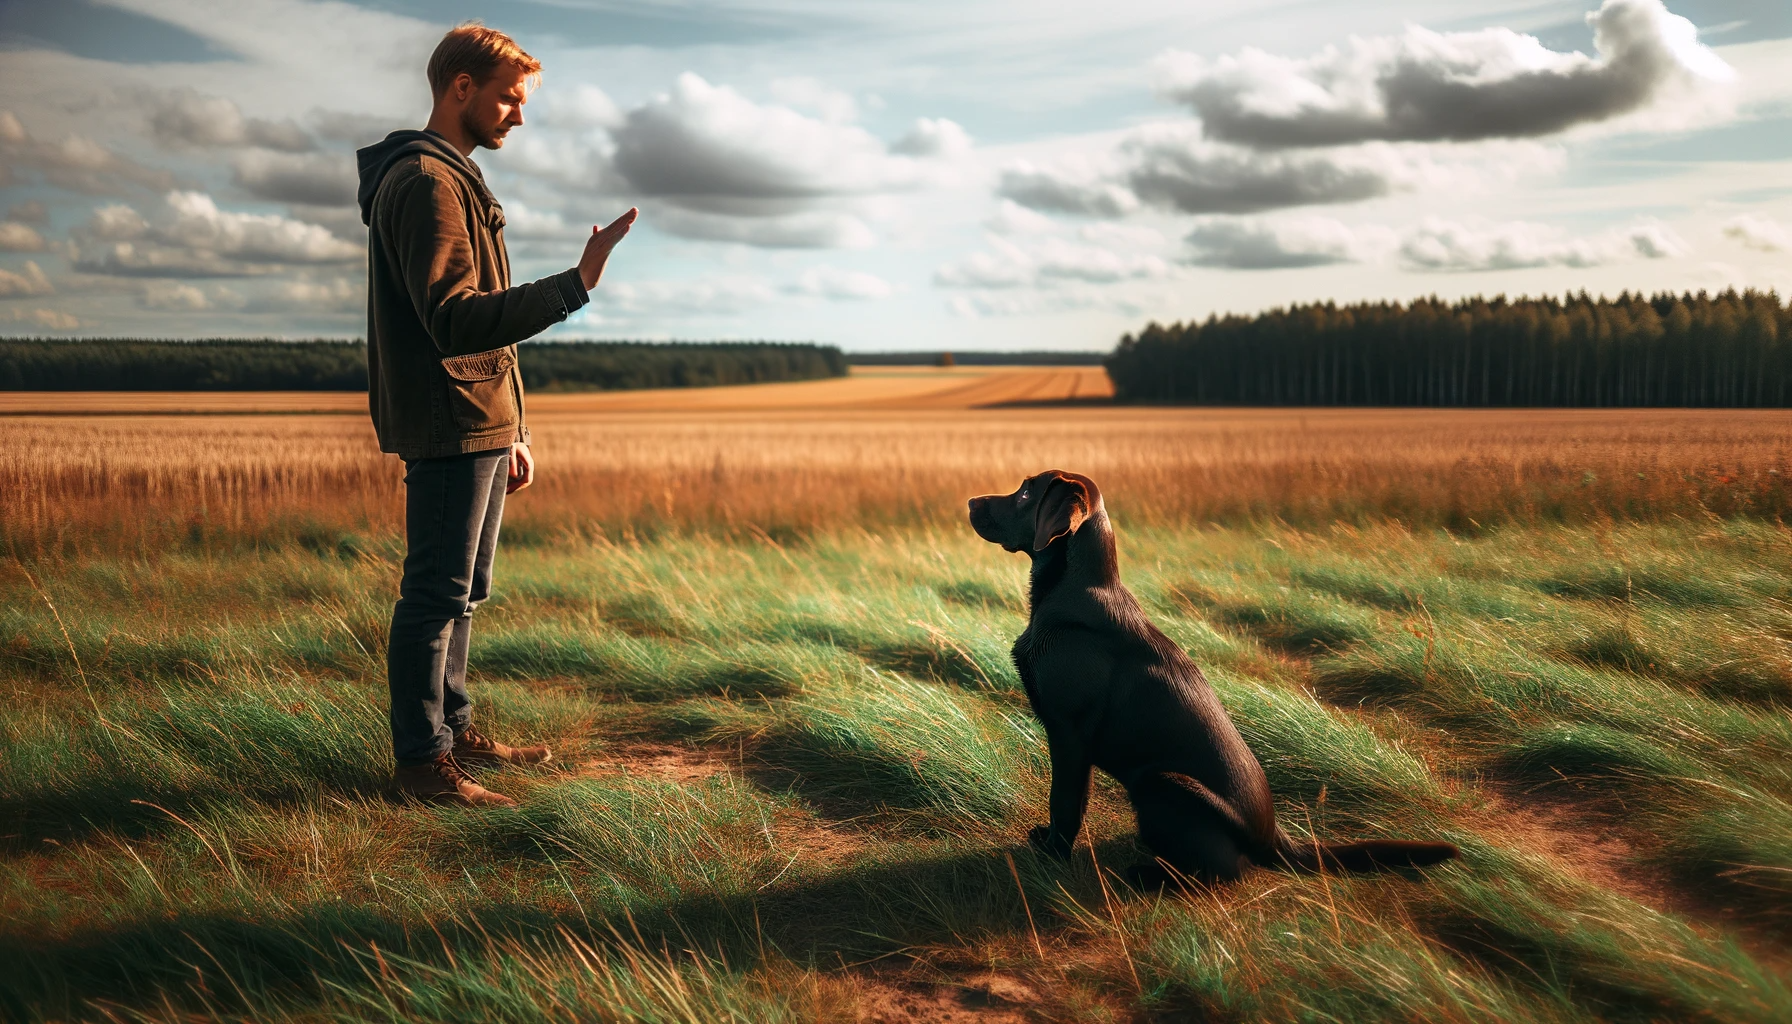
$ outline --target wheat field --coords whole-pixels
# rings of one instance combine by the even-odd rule
[[[895,368],[832,381],[659,392],[536,396],[529,403],[540,481],[506,512],[512,529],[625,531],[673,526],[769,533],[806,532],[834,525],[949,521],[969,495],[1011,488],[1025,475],[1053,466],[1090,474],[1135,522],[1398,520],[1472,529],[1497,522],[1783,514],[1787,509],[1792,413],[1769,411],[1167,409],[1032,403],[1102,395],[1093,368],[944,370]],[[28,548],[71,542],[159,543],[172,532],[241,534],[305,526],[389,530],[396,524],[402,489],[397,459],[379,454],[358,395],[254,395],[114,396],[108,415],[92,395],[13,395],[0,402],[12,441],[0,454],[0,509],[8,542]]]

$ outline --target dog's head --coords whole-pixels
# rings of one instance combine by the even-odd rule
[[[1093,481],[1082,475],[1056,470],[1050,470],[1027,478],[1016,491],[1006,495],[987,495],[969,499],[969,521],[979,536],[1010,551],[1043,551],[1056,541],[1075,534],[1085,521],[1102,508],[1101,495]]]

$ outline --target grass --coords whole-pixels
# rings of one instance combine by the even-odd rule
[[[403,546],[395,531],[397,476],[350,415],[8,416],[21,442],[0,459],[0,962],[0,1018],[33,1020],[833,1021],[987,1012],[1034,1020],[1778,1021],[1792,1016],[1792,572],[1781,473],[1792,421],[1777,412],[1535,413],[963,408],[1069,382],[913,375],[860,380],[818,409],[771,390],[706,395],[704,409],[629,412],[596,395],[532,404],[544,477],[507,515],[495,596],[479,611],[470,673],[480,724],[496,736],[552,743],[552,766],[486,777],[521,806],[487,814],[405,806],[389,797],[383,645]],[[1449,837],[1465,858],[1422,873],[1343,877],[1264,873],[1184,899],[1132,893],[1117,872],[1139,855],[1122,793],[1098,776],[1085,842],[1068,865],[1034,856],[1023,836],[1045,818],[1046,752],[1006,650],[1024,624],[1023,560],[976,540],[962,522],[962,498],[1055,462],[1096,476],[1120,529],[1124,576],[1160,626],[1202,665],[1271,778],[1282,822],[1296,837]]]
[[[1295,877],[1266,872],[1188,900],[1137,896],[1108,873],[1136,856],[1122,796],[1099,783],[1086,846],[1069,866],[1035,857],[1020,839],[1044,815],[1043,747],[1004,652],[1020,625],[1020,562],[956,529],[837,530],[785,545],[698,532],[626,542],[577,538],[505,549],[499,595],[480,612],[472,685],[493,733],[551,740],[558,768],[490,778],[522,806],[498,813],[417,810],[386,797],[382,622],[395,578],[391,537],[372,533],[352,552],[298,540],[138,557],[101,553],[11,562],[3,575],[0,772],[0,983],[11,1017],[38,1019],[850,1020],[990,975],[1019,980],[1032,995],[1014,1008],[1045,1019],[1215,1018],[1393,1020],[1781,1020],[1792,1010],[1782,971],[1792,902],[1792,731],[1780,695],[1787,537],[1777,526],[1735,522],[1496,527],[1472,536],[1398,526],[1135,528],[1122,536],[1127,577],[1162,626],[1200,659],[1270,775],[1285,823],[1297,836],[1445,835],[1465,847],[1465,861],[1413,876]],[[1562,843],[1619,831],[1635,851],[1622,880],[1541,850],[1503,809],[1534,797],[1564,808]]]

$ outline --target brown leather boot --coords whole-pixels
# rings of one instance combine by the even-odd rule
[[[543,763],[551,760],[551,751],[546,746],[512,747],[493,740],[479,732],[475,727],[470,726],[462,732],[455,735],[452,754],[459,761],[474,765],[526,765]]]
[[[516,806],[515,800],[484,788],[471,778],[450,753],[445,753],[425,765],[398,767],[395,776],[398,790],[403,795],[428,803],[457,805],[471,807],[503,807]]]

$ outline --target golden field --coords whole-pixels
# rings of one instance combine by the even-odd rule
[[[1061,403],[1108,395],[1100,368],[879,368],[831,381],[663,391],[533,395],[528,400],[540,480],[512,503],[506,526],[523,530],[623,530],[683,525],[776,535],[830,526],[955,519],[970,494],[1010,489],[1026,474],[1055,466],[1087,473],[1100,482],[1117,517],[1154,522],[1272,517],[1294,522],[1388,518],[1472,528],[1489,522],[1747,514],[1775,517],[1786,511],[1792,412],[1745,410],[1451,410],[1146,408]],[[13,394],[0,397],[11,442],[0,453],[0,512],[14,549],[100,539],[152,542],[174,529],[195,537],[305,524],[380,531],[395,526],[402,488],[397,460],[378,454],[359,394]]]

